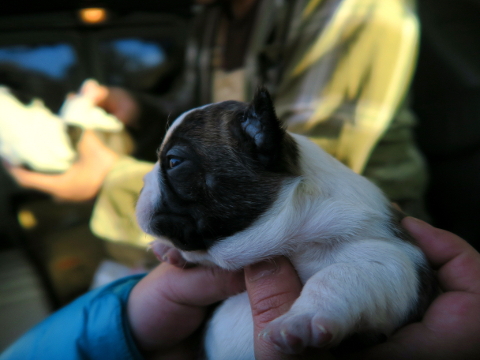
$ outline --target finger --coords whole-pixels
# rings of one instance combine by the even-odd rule
[[[199,267],[186,269],[181,269],[166,263],[162,263],[153,270],[134,287],[129,297],[128,306],[128,317],[133,332],[142,349],[151,350],[166,347],[170,347],[194,333],[203,321],[207,312],[207,306],[215,303],[244,290],[243,272],[232,273],[216,268]]]
[[[89,97],[93,102],[96,105],[105,101],[105,100],[108,96],[110,90],[106,87],[98,84],[95,84],[95,86],[89,89],[89,90],[85,95]]]
[[[382,360],[386,359],[390,360],[413,359],[437,359],[435,351],[437,349],[431,347],[430,344],[435,338],[431,330],[420,323],[415,323],[403,328],[387,341],[369,348],[348,355],[342,360]]]
[[[29,171],[19,167],[13,167],[8,170],[17,183],[23,187],[36,190],[47,193],[60,200],[80,201],[90,199],[95,195],[94,183],[94,179],[92,176],[89,180],[92,182],[82,181],[80,177],[75,178],[74,170],[75,164],[65,173],[61,174],[45,174]]]
[[[136,326],[137,332],[145,331],[145,323],[150,324],[154,330],[148,333],[163,333],[162,341],[169,343],[174,339],[181,339],[185,334],[189,334],[197,328],[203,320],[207,306],[215,303],[244,290],[243,274],[227,272],[220,269],[213,269],[202,267],[191,268],[185,270],[163,263],[155,269],[137,285],[132,293],[135,301],[130,301],[129,308],[131,314],[137,314],[131,318],[137,323],[143,323],[143,326]],[[145,309],[158,309],[155,313],[151,312],[145,315]],[[164,335],[166,330],[169,336]]]
[[[245,287],[243,271],[232,272],[216,267],[207,267],[201,266],[182,269],[169,264],[165,264],[165,271],[168,272],[168,276],[163,276],[164,280],[160,290],[170,301],[178,304],[190,306],[207,306],[244,291]]]
[[[151,250],[158,260],[163,262],[167,262],[169,261],[165,261],[164,257],[172,247],[161,242],[157,240],[155,240],[148,244],[148,250]]]
[[[480,254],[470,245],[458,236],[447,231],[436,228],[418,219],[407,217],[402,222],[402,224],[416,240],[430,262],[434,267],[439,269],[438,276],[442,288],[446,291],[464,291],[480,293],[480,281],[477,276],[480,272]]]
[[[362,359],[374,360],[427,359],[477,359],[480,352],[480,344],[478,334],[479,327],[480,309],[479,295],[467,294],[460,292],[449,292],[440,296],[429,308],[422,321],[408,325],[398,330],[393,336],[383,343],[364,350],[360,353],[355,353],[347,359],[357,360]]]
[[[109,149],[101,139],[97,136],[93,130],[84,130],[80,139],[77,145],[77,150],[80,158],[88,156],[90,161],[95,162],[96,158],[95,154],[104,155],[102,153],[115,154],[113,150]]]
[[[173,247],[163,243],[158,240],[155,240],[149,244],[149,248],[153,253],[159,261],[168,263],[172,265],[180,268],[184,268],[193,266],[194,264],[187,262],[183,257],[180,251]]]
[[[401,212],[403,212],[402,208],[400,207],[398,203],[394,202],[392,202],[391,205],[397,210]]]
[[[266,325],[289,310],[291,306],[301,292],[302,285],[294,268],[286,258],[279,257],[272,260],[264,261],[245,268],[245,280],[253,315],[254,327],[255,354],[257,359],[289,359],[293,357],[282,354],[275,349],[274,345],[261,335]]]
[[[107,88],[106,97],[97,105],[103,108],[108,112],[112,114],[117,117],[120,121],[126,125],[137,125],[136,121],[139,115],[140,109],[136,100],[129,92],[121,88],[115,87]]]
[[[439,268],[463,252],[471,251],[472,247],[461,238],[447,231],[436,228],[421,220],[411,217],[407,217],[402,220],[402,224],[408,231],[418,242],[418,244],[422,249],[433,266]]]
[[[265,261],[249,266],[245,268],[245,280],[255,322],[256,330],[261,330],[271,321],[288,311],[293,303],[299,295],[301,290],[301,283],[296,272],[293,267],[287,259],[283,257],[279,257],[274,259]]]
[[[20,167],[12,166],[8,168],[9,172],[19,185],[28,188],[33,188],[42,191],[48,191],[55,188],[59,177],[59,175],[52,175],[33,172]]]

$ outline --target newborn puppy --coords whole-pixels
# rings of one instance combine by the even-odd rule
[[[296,353],[307,347],[334,346],[347,339],[367,341],[389,335],[400,326],[421,316],[434,294],[432,275],[423,254],[399,225],[399,216],[379,189],[365,178],[356,174],[304,137],[286,132],[277,118],[268,91],[259,88],[251,104],[230,101],[207,105],[184,113],[170,127],[158,151],[158,161],[147,177],[137,205],[137,219],[143,230],[159,239],[162,243],[177,248],[186,261],[233,270],[279,255],[285,255],[291,260],[304,284],[302,293],[288,312],[268,325],[268,336],[286,353]],[[205,341],[206,356],[210,359],[253,359],[253,325],[247,293],[243,293],[226,300],[218,307],[207,327]]]

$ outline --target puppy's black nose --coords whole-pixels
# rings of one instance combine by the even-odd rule
[[[198,232],[195,221],[187,215],[182,215],[160,212],[151,218],[151,228],[156,235],[167,238],[179,249],[186,251],[205,250],[206,246],[201,235]]]
[[[186,241],[182,239],[177,239],[179,240],[172,239],[171,241],[174,243],[175,247],[181,250],[186,251],[206,250],[206,246],[201,242],[194,240],[188,239],[191,241]]]

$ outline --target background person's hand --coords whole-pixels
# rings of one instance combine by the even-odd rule
[[[27,170],[19,166],[14,166],[4,162],[5,167],[7,170],[20,186],[44,192],[62,200],[73,201],[84,201],[89,200],[96,196],[108,172],[118,158],[118,155],[103,144],[93,131],[85,130],[77,146],[78,158],[76,161],[68,170],[61,174],[45,174]]]
[[[213,268],[200,266],[196,267],[182,268],[166,263],[162,263],[138,283],[131,292],[128,303],[128,317],[133,334],[139,348],[148,359],[195,359],[201,344],[201,334],[197,331],[201,327],[209,313],[209,306],[245,290],[243,272],[228,272],[219,268]]]
[[[103,91],[99,92],[99,96],[94,99],[96,105],[115,116],[125,125],[134,128],[138,127],[137,121],[140,115],[140,108],[134,97],[127,91],[119,87],[112,87],[100,86]]]

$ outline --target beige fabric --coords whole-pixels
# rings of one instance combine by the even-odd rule
[[[102,189],[99,195],[91,218],[90,227],[93,232],[98,236],[103,239],[115,242],[119,242],[141,247],[145,247],[154,239],[141,231],[137,224],[135,216],[135,206],[138,196],[143,185],[143,176],[152,169],[153,163],[141,162],[129,157],[124,157],[119,159],[108,175],[105,181]]]
[[[132,138],[128,132],[124,129],[119,132],[107,132],[103,131],[95,130],[95,134],[105,145],[118,154],[123,155],[131,155],[134,149],[134,144]]]
[[[245,102],[246,101],[244,87],[245,89],[245,69],[239,69],[227,72],[221,69],[215,69],[213,73],[213,102],[215,103],[229,100],[233,100]]]
[[[411,79],[416,58],[419,27],[415,15],[407,5],[411,1],[389,0],[344,0],[335,11],[317,38],[291,67],[285,76],[286,91],[290,91],[291,100],[284,103],[288,106],[293,102],[303,106],[306,118],[291,120],[290,130],[307,135],[338,159],[358,173],[362,173],[373,149],[390,124],[405,95],[407,87]],[[296,93],[295,86],[287,87],[303,77],[311,75],[310,72],[331,58],[332,54],[340,55],[329,70],[328,79],[313,85],[304,80]],[[315,17],[324,2],[320,0],[309,0],[302,13],[302,21],[307,28],[310,21],[318,21]],[[302,97],[306,86],[317,86],[317,97],[312,100]],[[325,136],[325,127],[338,127],[339,133],[332,137]],[[342,45],[345,49],[339,50]]]

